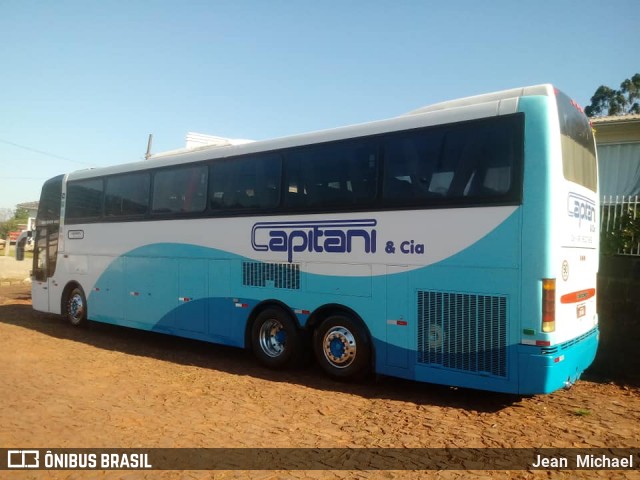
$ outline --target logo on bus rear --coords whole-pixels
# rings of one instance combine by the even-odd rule
[[[574,193],[569,193],[568,198],[568,216],[578,220],[580,226],[582,226],[582,222],[585,221],[589,223],[594,223],[596,219],[596,215],[595,202],[587,197]]]
[[[257,251],[286,252],[288,262],[292,262],[296,253],[307,252],[350,253],[354,251],[360,251],[366,253],[376,253],[377,232],[375,228],[377,224],[376,219],[358,219],[356,220],[341,220],[298,222],[259,222],[253,225],[251,241],[253,249]]]

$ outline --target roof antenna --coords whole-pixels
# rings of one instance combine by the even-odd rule
[[[148,160],[151,156],[151,151],[153,136],[153,134],[149,134],[148,141],[147,150],[145,156],[145,160]]]

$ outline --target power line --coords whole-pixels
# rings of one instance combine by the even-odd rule
[[[72,159],[37,149],[30,147],[22,145],[9,141],[0,138],[0,143],[4,143],[12,146],[26,150],[43,155],[74,163],[82,165],[91,166],[95,166],[93,164]]]
[[[38,177],[18,176],[0,176],[0,179],[5,180],[42,180],[48,178],[46,177]]]

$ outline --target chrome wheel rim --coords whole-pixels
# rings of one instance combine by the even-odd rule
[[[330,364],[336,368],[346,368],[352,364],[356,357],[357,347],[355,337],[347,328],[340,326],[334,326],[325,333],[323,340],[323,352],[326,359]]]
[[[82,297],[79,293],[75,293],[69,300],[68,305],[68,315],[70,320],[73,324],[77,324],[81,322],[83,318],[85,309],[84,302]]]
[[[259,333],[259,341],[260,347],[265,354],[273,358],[280,356],[284,352],[286,345],[286,332],[283,325],[277,320],[271,319],[264,322],[261,327]]]

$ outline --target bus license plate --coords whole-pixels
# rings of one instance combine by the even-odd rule
[[[582,304],[577,306],[577,318],[580,318],[586,316],[586,305]]]

